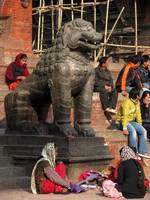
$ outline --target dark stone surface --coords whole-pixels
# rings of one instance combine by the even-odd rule
[[[85,169],[101,169],[105,167],[113,158],[109,151],[108,146],[106,146],[103,137],[85,137],[69,138],[51,135],[30,135],[28,134],[24,135],[20,134],[19,130],[13,134],[7,130],[7,134],[0,135],[0,145],[4,144],[4,152],[13,158],[13,163],[16,165],[21,165],[26,166],[26,175],[30,175],[33,167],[38,157],[41,153],[43,146],[48,142],[53,142],[57,144],[58,148],[58,160],[61,160],[65,162],[68,168],[68,175],[74,179]]]

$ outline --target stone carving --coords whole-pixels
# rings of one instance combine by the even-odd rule
[[[34,126],[34,130],[40,130],[40,123],[39,122],[43,120],[42,113],[52,102],[53,108],[54,124],[62,135],[69,137],[76,136],[94,136],[94,131],[90,125],[92,99],[94,80],[95,75],[93,69],[90,65],[89,56],[90,52],[100,47],[100,42],[102,38],[102,35],[94,30],[91,23],[80,19],[76,19],[65,24],[58,33],[56,37],[55,44],[49,49],[44,54],[33,72],[27,79],[23,81],[17,89],[6,96],[5,101],[5,106],[7,123],[8,129],[14,129],[20,127],[24,127],[24,130]],[[74,126],[71,126],[70,119],[70,113],[73,102],[74,104]]]
[[[3,22],[0,18],[0,37],[3,33],[4,34],[5,27],[4,22],[4,20]]]
[[[0,17],[0,37],[8,37],[10,32],[11,22],[11,17]]]
[[[30,0],[20,0],[21,2],[21,4],[23,8],[28,8],[29,4],[30,4]]]

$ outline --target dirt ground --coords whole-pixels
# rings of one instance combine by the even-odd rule
[[[63,195],[57,194],[49,194],[35,195],[33,194],[29,191],[21,189],[16,189],[12,190],[6,190],[0,191],[0,200],[109,200],[110,198],[105,197],[100,194],[97,189],[90,190],[86,192],[78,194],[67,194]],[[150,200],[150,191],[145,195],[144,199],[143,197],[142,199],[146,200]]]

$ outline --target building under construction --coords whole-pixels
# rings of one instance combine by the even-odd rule
[[[120,55],[142,52],[149,48],[150,44],[150,18],[149,13],[150,5],[150,1],[146,0],[144,2],[141,0],[33,0],[33,8],[32,17],[33,23],[33,48],[34,52],[39,53],[43,52],[47,48],[51,46],[57,32],[64,23],[74,19],[79,18],[91,21],[93,25],[96,30],[103,33],[104,37],[102,44],[105,48],[99,53],[105,55],[105,54],[114,55]]]

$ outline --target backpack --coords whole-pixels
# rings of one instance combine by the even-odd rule
[[[137,161],[133,159],[134,162],[136,166],[138,171],[138,175],[137,184],[138,188],[143,188],[144,186],[144,181],[145,177],[142,167],[140,165]]]

